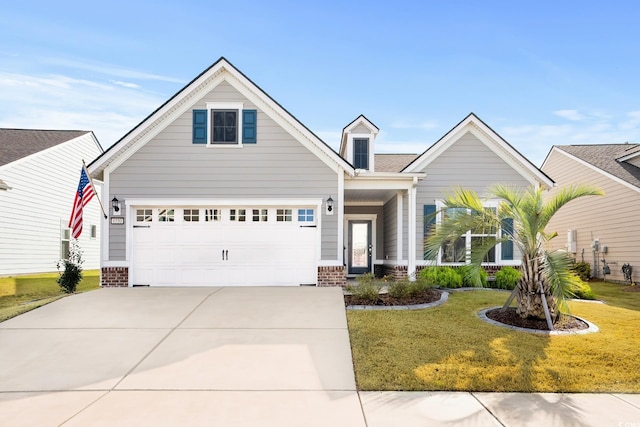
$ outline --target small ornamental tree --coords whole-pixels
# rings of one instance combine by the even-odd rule
[[[523,318],[547,319],[550,330],[559,313],[559,308],[564,308],[566,299],[572,295],[572,291],[580,280],[571,269],[573,261],[566,252],[549,250],[547,243],[558,233],[546,231],[548,223],[558,210],[568,203],[580,197],[605,194],[599,189],[584,185],[563,187],[551,196],[545,198],[541,187],[530,187],[527,191],[502,185],[494,185],[488,189],[488,198],[501,200],[500,204],[496,210],[485,209],[482,200],[476,192],[458,187],[444,200],[445,208],[461,208],[437,225],[426,243],[426,252],[429,259],[436,259],[439,250],[448,242],[454,242],[469,230],[499,229],[507,218],[514,222],[513,231],[499,238],[489,240],[470,253],[470,268],[479,283],[478,273],[485,258],[491,249],[501,242],[512,241],[521,255],[521,275],[517,282],[511,298],[507,300],[505,307],[509,305],[514,296],[517,301],[517,313]]]
[[[77,239],[72,239],[71,242],[68,259],[61,260],[56,264],[60,275],[57,281],[62,291],[66,293],[75,293],[78,284],[82,278],[82,262],[83,264],[82,254]]]

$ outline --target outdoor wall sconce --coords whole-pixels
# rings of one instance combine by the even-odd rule
[[[333,215],[333,200],[330,195],[329,197],[326,201],[326,206],[327,214],[329,215]]]
[[[114,197],[111,202],[111,204],[114,216],[115,215],[120,215],[120,202],[114,195]]]

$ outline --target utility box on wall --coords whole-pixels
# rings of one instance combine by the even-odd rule
[[[576,236],[577,234],[575,229],[571,229],[573,230],[568,230],[567,237],[567,251],[574,254],[577,252],[577,241]]]

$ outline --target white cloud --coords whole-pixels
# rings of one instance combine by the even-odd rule
[[[126,82],[112,80],[111,82],[114,84],[124,87],[128,88],[132,88],[135,89],[140,88],[140,86],[134,83],[130,83]]]
[[[125,86],[104,83],[82,79],[76,79],[62,75],[30,75],[14,73],[0,73],[0,127],[92,130],[104,148],[108,148],[164,101],[158,96]]]
[[[553,112],[553,114],[571,121],[580,121],[586,118],[585,117],[585,116],[580,113],[576,110],[571,109],[568,109],[564,110],[558,110]]]

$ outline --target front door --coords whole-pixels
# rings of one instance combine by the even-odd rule
[[[372,220],[353,220],[348,222],[348,274],[362,274],[371,272],[372,250],[372,242],[371,238]]]

